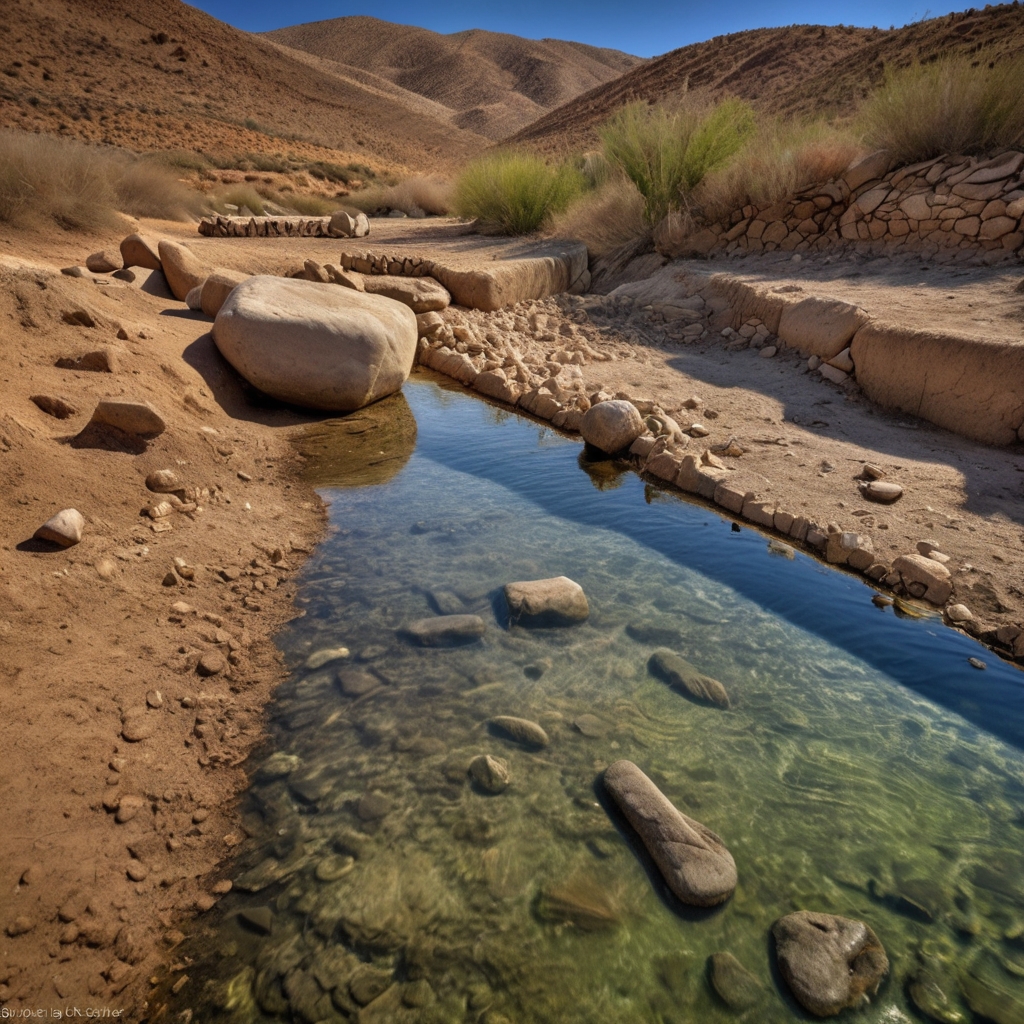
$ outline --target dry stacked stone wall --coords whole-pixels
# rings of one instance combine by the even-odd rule
[[[945,156],[889,172],[887,154],[877,153],[858,161],[840,178],[808,189],[784,201],[764,207],[748,205],[733,213],[727,225],[717,224],[680,238],[679,227],[663,222],[656,235],[658,250],[669,256],[732,254],[736,252],[818,251],[832,247],[849,247],[871,252],[914,250],[938,262],[977,260],[986,264],[1024,255],[1024,153],[1010,151],[989,159]]]

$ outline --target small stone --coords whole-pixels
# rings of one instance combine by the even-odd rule
[[[981,659],[974,657],[969,657],[968,662],[972,667],[978,670],[985,670],[987,667],[986,663]]]
[[[498,716],[490,719],[490,724],[499,732],[526,746],[543,747],[549,745],[549,737],[543,728],[537,723],[521,718],[510,716]]]
[[[172,571],[168,571],[162,579],[162,586],[177,586],[179,582],[177,575]]]
[[[331,854],[318,862],[314,873],[316,878],[321,881],[328,882],[336,881],[349,873],[354,869],[355,861],[351,855],[335,855]]]
[[[125,823],[136,817],[146,804],[145,800],[140,796],[127,795],[120,798],[115,814],[115,821],[118,823]]]
[[[348,986],[350,995],[360,1006],[366,1006],[381,995],[391,984],[392,979],[390,973],[369,964],[364,964],[355,969],[349,980]]]
[[[729,899],[737,885],[737,874],[734,860],[721,838],[702,824],[682,814],[641,770],[630,761],[619,760],[606,769],[603,777],[604,787],[643,842],[672,892],[684,903],[697,906],[715,906]]]
[[[102,250],[89,255],[86,260],[86,266],[89,271],[99,274],[111,273],[122,268],[123,264],[121,254],[106,250]]]
[[[116,373],[117,369],[117,356],[111,348],[102,348],[73,357],[63,357],[56,359],[55,367],[79,371]]]
[[[772,928],[780,972],[800,1005],[817,1016],[833,1016],[848,1007],[859,1005],[863,998],[876,992],[889,969],[889,961],[875,933],[863,922],[834,915],[801,911],[777,920]]]
[[[231,891],[233,884],[230,879],[224,879],[215,883],[211,888],[211,892],[217,895],[222,895]]]
[[[589,616],[589,604],[581,586],[564,576],[544,580],[524,581],[506,584],[503,588],[512,622],[525,625],[568,625],[583,621]]]
[[[146,709],[140,708],[128,712],[123,718],[121,734],[124,739],[130,742],[139,742],[152,736],[155,730],[156,715],[147,713]]]
[[[730,952],[721,952],[710,955],[708,962],[709,979],[715,991],[725,1004],[734,1010],[742,1011],[755,1006],[764,997],[765,991],[760,981]]]
[[[904,494],[903,489],[899,484],[878,480],[871,480],[860,484],[861,494],[868,500],[878,503],[891,504],[898,500]]]
[[[181,601],[176,601],[171,606],[171,611],[178,616],[184,616],[190,614],[194,611],[193,607],[185,602]]]
[[[486,628],[483,619],[475,615],[460,614],[439,616],[422,619],[410,623],[405,632],[423,646],[437,646],[470,642],[483,636]]]
[[[130,862],[126,872],[129,879],[133,881],[140,882],[144,880],[148,877],[149,871],[148,867],[137,859]]]
[[[109,399],[100,401],[97,405],[90,420],[90,425],[96,424],[110,426],[129,434],[144,437],[160,435],[166,428],[166,424],[162,416],[151,403],[145,401],[137,402]]]
[[[510,772],[507,760],[489,755],[479,755],[470,762],[468,772],[472,780],[481,788],[487,792],[494,794],[503,792],[508,786],[510,782]]]
[[[655,652],[649,660],[648,667],[652,673],[670,684],[673,688],[686,694],[698,701],[710,703],[727,710],[730,706],[728,693],[720,682],[702,673],[694,666],[670,650],[664,649]]]
[[[268,906],[244,908],[238,912],[238,918],[255,931],[262,934],[271,934],[273,927],[274,914]]]
[[[807,365],[808,370],[812,372],[819,369],[822,364],[822,359],[816,355],[812,355],[808,358]]]
[[[371,673],[364,670],[354,668],[346,669],[339,670],[336,676],[337,683],[342,693],[349,697],[358,697],[377,689],[382,685],[381,680]]]
[[[157,690],[149,690],[146,695],[146,702],[149,707],[153,709],[157,709],[163,706],[164,701],[161,692]]]
[[[701,438],[709,436],[710,430],[704,425],[698,422],[690,425],[689,432],[694,438]]]
[[[59,512],[38,528],[34,535],[35,539],[52,542],[66,548],[81,542],[85,521],[81,513],[70,507]]]
[[[958,624],[968,622],[974,620],[974,615],[965,604],[957,604],[949,605],[946,609],[946,614],[951,621]]]
[[[220,674],[228,670],[228,665],[224,655],[217,651],[208,651],[201,656],[197,665],[197,671],[199,675],[208,677]]]
[[[171,493],[180,490],[182,486],[175,472],[170,469],[161,469],[150,473],[146,478],[145,485],[151,491],[157,493]]]
[[[30,932],[35,926],[31,918],[25,915],[19,915],[6,926],[6,932],[9,937],[16,937]]]
[[[605,736],[609,729],[609,724],[593,714],[588,713],[576,717],[573,721],[573,726],[583,735],[589,738],[601,738]]]
[[[308,670],[315,670],[333,661],[348,658],[350,653],[347,647],[339,646],[337,647],[319,649],[308,656],[304,663],[304,667]]]
[[[765,359],[774,357],[777,353],[778,350],[776,346],[772,345],[767,345],[760,349],[760,357]]]
[[[43,412],[57,419],[64,420],[75,414],[78,410],[63,398],[56,396],[39,394],[30,396],[30,400]]]
[[[356,812],[361,821],[370,821],[382,818],[388,814],[392,807],[392,801],[387,795],[379,791],[373,791],[362,796],[357,805]]]
[[[194,905],[198,912],[203,913],[207,912],[215,906],[217,901],[213,895],[206,893],[201,893],[195,898]]]

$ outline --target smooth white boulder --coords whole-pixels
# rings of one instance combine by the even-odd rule
[[[331,284],[267,276],[254,276],[233,289],[218,313],[213,328],[213,338],[222,355],[253,385],[277,399],[310,408],[348,413],[398,391],[412,370],[418,335],[415,315],[408,306],[383,296],[369,295]]]

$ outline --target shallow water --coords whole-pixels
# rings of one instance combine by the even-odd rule
[[[961,988],[994,1020],[1024,1021],[1024,689],[1020,672],[933,619],[902,619],[871,605],[869,588],[802,555],[773,554],[763,536],[652,488],[610,463],[582,466],[579,445],[539,425],[422,378],[405,388],[417,429],[409,429],[404,399],[379,448],[364,438],[361,469],[328,457],[332,429],[349,446],[352,427],[320,428],[311,443],[335,531],[308,562],[299,599],[306,612],[279,639],[295,670],[271,708],[273,744],[243,803],[250,840],[235,871],[236,886],[189,941],[191,985],[174,1001],[203,1019],[336,1021],[358,1013],[351,994],[376,991],[360,960],[377,966],[400,983],[360,1012],[361,1021],[713,1022],[737,1019],[708,985],[707,956],[730,950],[764,985],[762,1002],[739,1017],[751,1021],[806,1019],[774,972],[769,927],[783,913],[806,908],[857,917],[875,929],[893,963],[889,979],[857,1019],[876,1023],[920,1019],[906,988],[925,960],[950,999],[949,1020],[972,1021]],[[635,761],[680,808],[721,834],[737,861],[740,885],[731,901],[710,913],[680,907],[600,802],[599,772],[619,757]],[[570,629],[507,628],[499,588],[507,581],[564,575],[582,584],[591,604],[590,620]],[[694,704],[647,672],[649,655],[667,645],[725,684],[730,710]],[[477,613],[488,623],[483,639],[458,648],[420,648],[402,636],[405,624],[443,611]],[[488,731],[487,719],[512,714],[540,722],[552,741],[535,753]],[[499,795],[484,795],[469,784],[465,767],[480,752],[507,759],[513,782]],[[341,644],[353,655],[311,671],[302,667],[309,653]],[[363,670],[361,696],[345,696],[337,670]],[[238,914],[269,907],[255,925]],[[968,655],[988,662],[984,673],[968,666]]]

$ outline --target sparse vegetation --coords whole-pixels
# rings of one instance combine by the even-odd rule
[[[368,214],[388,212],[397,209],[413,217],[421,217],[425,215],[444,215],[449,213],[452,207],[452,185],[441,178],[416,176],[392,186],[373,186],[349,196],[349,203]]]
[[[248,186],[234,186],[217,193],[214,199],[214,205],[223,212],[229,205],[240,209],[244,207],[252,214],[262,217],[266,212],[264,204],[264,197],[253,188]]]
[[[585,243],[592,257],[600,257],[625,244],[642,237],[650,231],[645,219],[644,201],[635,186],[622,176],[615,176],[597,188],[585,194],[564,212],[556,215],[551,219],[550,232],[553,236],[576,238]]]
[[[987,154],[1024,145],[1024,58],[1007,59],[989,67],[987,63],[961,55],[899,69],[887,69],[884,84],[865,101],[859,116],[865,140],[872,148],[888,148],[899,162],[908,164],[943,154]]]
[[[201,208],[201,197],[178,180],[173,171],[160,161],[143,159],[113,148],[89,146],[75,141],[13,131],[0,131],[0,220],[24,227],[50,220],[68,229],[90,229],[112,224],[117,212],[169,219],[182,219]]]
[[[643,198],[647,223],[654,225],[699,185],[709,173],[725,165],[741,148],[754,129],[754,115],[748,104],[736,99],[727,99],[712,105],[706,98],[696,94],[686,94],[673,109],[665,106],[651,107],[641,102],[629,104],[616,113],[600,133],[606,158],[632,181]]]
[[[586,180],[580,170],[569,162],[551,166],[538,156],[522,152],[498,152],[486,155],[469,164],[457,181],[454,190],[453,203],[456,213],[467,218],[477,218],[486,229],[512,235],[526,234],[536,230],[549,218],[567,209],[585,190]]]

